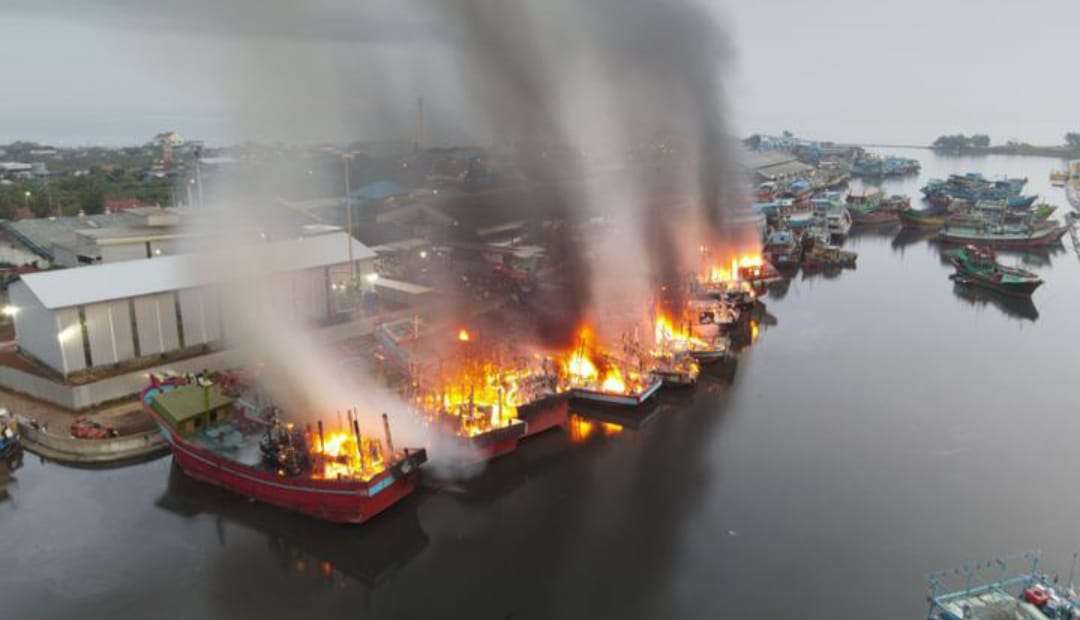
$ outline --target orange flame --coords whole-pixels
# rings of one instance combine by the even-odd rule
[[[575,388],[581,388],[617,394],[626,394],[642,389],[646,382],[641,373],[634,369],[632,365],[625,366],[618,360],[607,354],[597,345],[588,326],[580,327],[578,341],[574,349],[559,356],[562,368],[560,391]]]
[[[613,366],[609,369],[601,386],[601,390],[608,393],[613,393],[620,394],[626,392],[626,384],[618,367]]]
[[[457,337],[460,342],[469,342],[471,339],[469,332],[463,328],[459,330]]]
[[[764,264],[761,254],[756,252],[731,257],[729,265],[713,265],[709,270],[707,278],[708,282],[715,284],[726,283],[741,280],[740,272],[744,269],[760,269]]]
[[[578,415],[571,415],[568,423],[570,439],[575,443],[582,443],[590,439],[598,430],[606,437],[614,436],[622,432],[623,428],[621,425],[607,422],[597,423]]]
[[[312,470],[314,478],[325,479],[354,478],[368,481],[386,469],[381,444],[376,440],[361,436],[359,446],[354,434],[343,430],[336,430],[325,433],[325,441],[321,440],[317,432],[313,432],[308,441],[313,462]]]

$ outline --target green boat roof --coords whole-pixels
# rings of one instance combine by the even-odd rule
[[[151,405],[158,414],[164,417],[169,424],[175,427],[179,426],[182,422],[207,412],[214,411],[233,404],[234,399],[224,395],[216,385],[205,388],[193,385],[184,385],[156,396]]]

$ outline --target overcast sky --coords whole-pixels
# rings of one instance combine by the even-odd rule
[[[436,39],[448,36],[434,12],[400,8],[408,2],[365,0],[362,13],[343,0],[95,0],[4,0],[0,5],[0,50],[5,58],[0,96],[0,141],[28,139],[65,144],[142,142],[166,128],[217,142],[245,139],[329,140],[337,138],[392,138],[410,132],[414,97],[424,93],[432,119],[433,138],[440,141],[483,140],[469,126],[468,94]],[[1064,131],[1080,129],[1080,82],[1071,76],[1080,46],[1080,2],[1063,0],[1050,2],[910,0],[906,2],[777,0],[716,1],[710,3],[730,37],[734,60],[722,71],[732,112],[731,124],[739,134],[787,129],[815,138],[894,143],[927,143],[940,133],[986,131],[996,142],[1014,138],[1043,143],[1059,141]]]

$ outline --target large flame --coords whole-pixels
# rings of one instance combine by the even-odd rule
[[[411,398],[422,413],[430,422],[438,422],[460,436],[471,437],[511,425],[518,416],[517,408],[557,392],[558,381],[553,362],[541,356],[514,356],[496,344],[473,340],[466,330],[461,329],[457,338],[463,342],[473,342],[471,346],[454,348],[450,357],[441,360],[437,368],[417,369],[414,373]]]
[[[326,432],[322,438],[317,432],[310,433],[308,439],[312,461],[312,477],[319,479],[336,479],[347,478],[367,481],[386,470],[381,442],[361,436],[358,443],[355,434],[342,430]]]
[[[618,367],[612,366],[607,372],[601,386],[601,390],[608,393],[621,394],[626,392],[626,384]]]
[[[709,283],[716,284],[733,282],[745,279],[748,273],[755,273],[764,266],[764,261],[759,251],[731,257],[728,264],[719,263],[711,266],[706,278]]]
[[[567,361],[566,366],[567,373],[573,378],[585,382],[594,381],[598,376],[598,372],[595,365],[584,350],[577,350],[572,353]]]
[[[599,391],[612,394],[627,394],[639,392],[647,385],[646,378],[641,371],[635,369],[628,361],[618,359],[606,352],[599,346],[591,328],[584,326],[578,330],[578,341],[573,349],[561,355],[562,380],[560,384],[560,391],[576,388]]]

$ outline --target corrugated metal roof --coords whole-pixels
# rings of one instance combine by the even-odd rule
[[[765,178],[773,178],[806,174],[813,170],[813,167],[797,161],[781,163],[757,169],[756,173]]]
[[[207,254],[181,254],[148,259],[141,259],[36,273],[23,276],[22,280],[47,309],[55,309],[128,298],[208,285],[222,281],[222,273],[230,273],[229,265],[250,266],[234,276],[254,277],[263,274],[287,272],[348,263],[348,250],[345,231],[291,240],[236,246],[223,251]],[[353,259],[358,260],[374,258],[376,253],[353,238]]]
[[[797,157],[792,153],[785,151],[755,151],[743,150],[738,154],[741,162],[748,168],[755,171],[780,164],[798,161]]]

